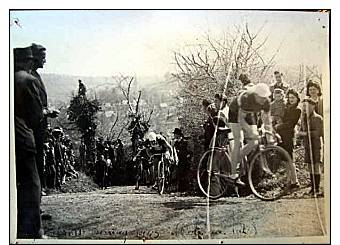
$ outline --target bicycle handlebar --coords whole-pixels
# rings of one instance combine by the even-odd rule
[[[165,153],[154,153],[154,155],[153,153],[151,157],[157,156],[161,156]]]
[[[259,129],[260,134],[260,138],[263,134],[264,136],[268,135],[272,136],[276,141],[276,142],[281,143],[282,141],[282,140],[281,136],[277,133],[267,130],[263,129]]]
[[[272,136],[275,136],[275,134],[271,131],[263,129],[259,129],[260,134],[268,134]]]
[[[149,159],[150,162],[154,157],[159,156],[161,156],[162,157],[164,153],[154,153],[156,154],[152,154]]]

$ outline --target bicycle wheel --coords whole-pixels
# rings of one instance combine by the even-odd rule
[[[165,168],[165,188],[164,188],[165,190],[163,191],[171,191],[172,183],[173,185],[172,180],[172,173],[171,169],[169,165],[168,164]]]
[[[287,193],[290,182],[290,174],[293,168],[292,160],[289,154],[282,148],[278,146],[272,145],[274,146],[267,146],[263,149],[257,152],[251,160],[248,173],[248,179],[250,187],[253,193],[258,197],[263,200],[270,201],[275,200],[281,197]]]
[[[149,168],[150,172],[149,177],[150,183],[151,185],[156,182],[157,178],[156,166],[152,164]]]
[[[159,194],[162,195],[164,191],[165,183],[165,166],[164,161],[159,161],[158,163],[157,180],[157,189]]]
[[[137,166],[137,170],[136,183],[135,190],[138,190],[140,185],[141,180],[142,182],[143,166],[141,161],[140,161]]]
[[[146,186],[149,187],[151,183],[151,176],[150,167],[148,166],[149,167],[144,167],[143,170],[143,178]]]
[[[197,178],[199,186],[203,194],[208,197],[212,199],[217,199],[224,195],[227,190],[227,179],[231,172],[231,165],[229,157],[224,150],[220,149],[212,149],[205,152],[202,157],[199,163],[197,171]],[[209,184],[209,166],[211,163],[210,180]]]

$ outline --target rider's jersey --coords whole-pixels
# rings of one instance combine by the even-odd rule
[[[238,117],[239,109],[248,114],[246,117],[247,124],[248,123],[252,125],[256,125],[257,123],[257,119],[256,115],[257,113],[262,111],[266,112],[270,112],[270,99],[268,98],[265,102],[264,104],[260,104],[256,101],[255,96],[254,94],[251,94],[246,91],[240,95],[240,99],[239,97],[235,97],[232,101],[229,108],[229,122],[232,123],[238,123]]]
[[[268,97],[267,100],[266,99],[265,103],[261,104],[256,101],[255,96],[254,94],[250,94],[246,92],[239,96],[241,96],[240,106],[241,110],[242,110],[249,113],[257,113],[262,111],[266,112],[270,112],[270,100]]]
[[[157,134],[156,138],[156,142],[153,143],[155,144],[151,144],[151,152],[154,153],[164,153],[168,150],[168,144],[166,140],[163,135]]]

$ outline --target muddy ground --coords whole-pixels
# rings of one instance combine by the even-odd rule
[[[53,216],[52,220],[44,222],[44,228],[47,236],[58,239],[117,239],[121,240],[130,239],[146,240],[181,239],[205,239],[209,238],[207,230],[207,210],[209,210],[211,239],[263,238],[276,237],[295,237],[318,236],[326,235],[325,208],[325,198],[319,198],[315,199],[302,194],[308,189],[299,190],[300,195],[294,194],[273,202],[264,202],[252,196],[240,198],[222,198],[216,201],[211,201],[208,209],[206,199],[198,196],[189,196],[182,193],[172,193],[161,196],[149,188],[143,186],[138,190],[134,190],[134,186],[112,187],[105,190],[96,190],[88,192],[51,194],[42,198],[42,208]]]

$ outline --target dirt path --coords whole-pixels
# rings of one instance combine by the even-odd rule
[[[207,204],[205,198],[175,195],[168,195],[160,196],[154,191],[144,187],[137,191],[131,186],[117,187],[85,193],[72,193],[52,195],[43,197],[42,206],[45,211],[53,215],[53,220],[44,222],[46,235],[61,239],[177,239],[197,239],[208,238],[206,230]],[[211,238],[218,239],[251,238],[317,236],[323,235],[321,224],[326,228],[325,219],[319,220],[316,211],[316,204],[319,208],[321,217],[324,217],[324,198],[320,198],[315,201],[313,198],[286,198],[273,202],[264,202],[253,197],[245,198],[222,198],[210,203]]]

